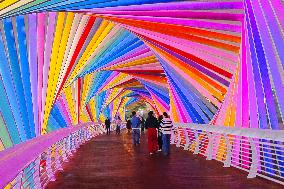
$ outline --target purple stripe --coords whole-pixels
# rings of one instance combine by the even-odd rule
[[[55,27],[56,15],[58,14],[50,12],[48,16],[48,22],[46,35],[45,48],[44,60],[43,75],[43,80],[42,99],[42,106],[44,110],[45,105],[46,95],[47,86],[48,76],[50,61],[51,52],[53,40],[53,35]],[[42,125],[43,117],[43,111],[41,113],[40,119],[41,117],[41,123]],[[41,128],[41,125],[40,126]]]
[[[262,13],[260,9],[259,5],[254,3],[254,11],[256,15],[259,15],[259,20],[258,18],[257,23],[260,29],[259,30],[263,44],[263,46],[267,60],[268,64],[269,70],[273,79],[273,83],[275,88],[275,92],[277,97],[277,99],[283,116],[284,110],[284,89],[281,78],[281,74],[278,68],[277,63],[276,56],[277,56],[274,52],[274,45],[272,40],[272,36],[270,35],[270,31],[276,29],[265,25],[270,22],[272,18],[268,19],[270,20],[265,20],[265,16]],[[280,42],[280,40],[275,39],[276,43]],[[277,22],[276,21],[274,17],[273,16],[275,24]],[[264,12],[267,13],[267,11]],[[281,54],[280,52],[279,55]]]
[[[237,1],[237,0],[234,2],[180,2],[166,3],[162,3],[143,5],[122,6],[117,7],[101,8],[91,9],[94,10],[104,11],[107,10],[136,10],[149,11],[154,10],[152,11],[159,10],[194,10],[198,9],[200,10],[229,9],[242,9],[243,5],[242,1]],[[84,11],[91,11],[88,9]]]
[[[37,34],[36,36],[37,30],[37,19],[36,14],[30,14],[28,18],[29,24],[29,60],[30,80],[31,84],[32,100],[33,104],[34,122],[37,123],[38,123],[38,112],[39,114],[38,107],[38,89],[37,91],[38,84],[38,80],[37,75],[38,77],[37,62]],[[36,127],[35,130],[36,136],[38,136],[40,135],[40,131],[38,127]]]

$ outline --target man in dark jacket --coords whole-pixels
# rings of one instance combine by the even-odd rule
[[[110,135],[110,123],[111,125],[110,120],[108,117],[105,121],[106,131],[107,129],[107,135]]]
[[[148,113],[148,117],[145,124],[145,127],[148,128],[148,147],[150,155],[154,154],[153,153],[157,152],[158,148],[157,139],[157,130],[156,130],[158,127],[158,121],[156,117],[154,117],[153,111],[151,111]]]

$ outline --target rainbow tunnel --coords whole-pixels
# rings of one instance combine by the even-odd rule
[[[283,136],[284,123],[284,3],[280,0],[221,0],[193,1],[170,0],[9,0],[0,1],[0,152],[2,156],[17,146],[47,134],[85,123],[96,123],[117,115],[125,118],[125,107],[142,101],[150,105],[157,115],[167,111],[175,123],[179,123],[221,128],[264,130]],[[268,174],[278,174],[283,181],[284,171],[284,151],[283,142],[273,142],[279,144],[272,150],[264,150],[256,155],[263,155]],[[239,147],[240,143],[230,142]],[[220,140],[219,145],[223,144],[225,140]],[[269,141],[264,138],[262,142]]]

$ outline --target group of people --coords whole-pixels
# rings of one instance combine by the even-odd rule
[[[148,131],[148,147],[150,155],[151,155],[159,151],[163,151],[164,155],[169,155],[170,151],[170,147],[171,131],[173,127],[172,121],[171,120],[169,116],[165,111],[162,116],[161,114],[158,119],[155,117],[153,111],[150,111],[144,125],[142,119],[141,119],[137,116],[135,111],[133,111],[131,120],[128,120],[126,126],[129,133],[131,128],[132,128],[133,138],[133,144],[135,145],[139,145],[140,143],[140,128],[142,132],[142,127],[144,127],[149,130]]]
[[[157,119],[152,111],[148,112],[148,117],[145,122],[143,117],[137,116],[136,112],[133,110],[131,119],[127,119],[126,128],[128,129],[128,133],[130,133],[131,128],[132,130],[133,144],[136,146],[140,144],[140,132],[144,132],[144,128],[148,129],[148,144],[149,154],[151,155],[159,151],[163,151],[164,155],[169,155],[170,151],[170,147],[171,131],[173,127],[173,124],[168,114],[165,112],[161,115]],[[120,131],[122,122],[121,117],[117,116],[114,121],[116,128],[116,134],[120,134]],[[108,117],[105,121],[106,133],[110,136],[111,128],[111,122]]]
[[[120,117],[121,116],[117,116],[114,122],[114,123],[116,127],[116,134],[118,134],[119,136],[120,132],[122,121]],[[105,121],[106,133],[108,135],[110,135],[111,129],[111,122],[109,118],[108,117]]]

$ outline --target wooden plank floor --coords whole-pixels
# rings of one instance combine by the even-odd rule
[[[269,189],[284,188],[283,186],[274,183],[261,178],[247,179],[247,173],[234,168],[223,168],[221,163],[214,161],[206,161],[205,158],[172,146],[172,153],[169,157],[165,157],[161,154],[156,154],[150,157],[147,148],[147,134],[142,134],[142,138],[140,146],[136,147],[132,145],[131,135],[125,133],[119,136],[112,134],[109,136],[99,136],[80,147],[76,153],[69,162],[63,165],[64,170],[56,174],[56,181],[50,182],[47,188],[52,189],[83,189],[87,188],[96,189],[186,189],[260,189]]]

